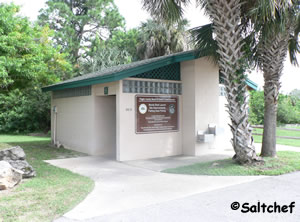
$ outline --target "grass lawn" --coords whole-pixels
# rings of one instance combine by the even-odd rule
[[[296,152],[286,151],[280,151],[282,152],[277,152],[278,158],[264,158],[266,162],[265,165],[257,166],[242,166],[236,163],[230,158],[227,159],[208,162],[194,164],[186,166],[164,170],[163,172],[168,173],[180,174],[199,175],[205,175],[228,176],[235,176],[258,175],[278,175],[296,171],[300,170],[300,153]]]
[[[298,147],[300,147],[300,140],[290,139],[277,138],[276,141],[277,144],[293,146]],[[277,136],[285,136],[296,137],[300,137],[300,131],[289,131],[285,130],[277,129]],[[262,136],[257,135],[253,135],[255,143],[262,143]],[[253,132],[256,133],[263,133],[263,129],[253,129]]]
[[[0,221],[10,222],[23,221],[51,221],[65,213],[71,209],[86,197],[89,192],[93,189],[94,183],[91,179],[51,165],[42,161],[44,160],[80,156],[84,154],[64,149],[57,149],[50,146],[50,138],[46,137],[18,136],[8,135],[0,135],[0,147],[6,147],[5,143],[11,145],[20,145],[24,150],[27,156],[27,160],[34,168],[38,172],[35,178],[23,180],[21,184],[15,188],[9,191],[0,191]]]

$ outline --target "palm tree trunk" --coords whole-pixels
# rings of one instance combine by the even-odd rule
[[[264,124],[263,141],[261,155],[264,157],[276,157],[276,132],[277,112],[277,108],[278,98],[280,86],[280,78],[282,74],[283,69],[288,47],[289,33],[287,30],[285,33],[273,34],[273,36],[265,39],[261,46],[260,53],[260,57],[264,78],[264,97],[265,103],[264,120]]]
[[[252,138],[250,125],[248,119],[248,98],[246,94],[246,77],[244,74],[244,70],[242,46],[242,39],[243,41],[241,26],[240,27],[241,4],[240,0],[211,0],[207,2],[206,9],[213,20],[214,33],[216,34],[216,40],[218,44],[218,53],[220,56],[219,63],[220,71],[224,76],[224,81],[227,94],[227,100],[228,104],[227,108],[231,121],[231,130],[233,135],[232,144],[236,154],[235,154],[234,159],[242,164],[250,164],[263,160],[257,156],[251,138]]]
[[[264,99],[265,103],[264,110],[264,126],[263,137],[262,150],[261,155],[267,157],[275,157],[276,155],[276,132],[277,112],[278,90],[278,85],[274,82],[270,81],[266,81],[265,83],[264,90]]]

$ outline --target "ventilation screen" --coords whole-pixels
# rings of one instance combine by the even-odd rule
[[[176,63],[172,64],[159,68],[146,72],[131,77],[140,78],[156,79],[165,80],[175,80],[179,81],[181,80],[180,73],[180,63]]]
[[[91,95],[91,86],[87,86],[83,87],[80,87],[68,89],[53,91],[53,98],[56,99],[61,98],[76,97],[83,96],[87,96]]]

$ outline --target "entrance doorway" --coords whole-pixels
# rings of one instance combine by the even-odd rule
[[[111,158],[116,160],[116,95],[110,96],[97,96],[96,99],[96,126],[96,138],[97,154],[103,156]]]

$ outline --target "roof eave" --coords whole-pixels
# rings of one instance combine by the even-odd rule
[[[195,59],[199,56],[194,52],[190,52],[185,54],[177,56],[176,55],[156,61],[145,64],[125,70],[117,72],[114,74],[105,75],[87,79],[70,82],[54,85],[41,88],[43,92],[59,90],[71,88],[80,87],[96,84],[111,82],[120,80],[129,77],[158,68],[163,67],[161,66],[169,65],[173,63],[186,61],[190,60]]]
[[[258,85],[254,82],[247,78],[246,81],[247,86],[251,88],[256,91],[258,90]]]

